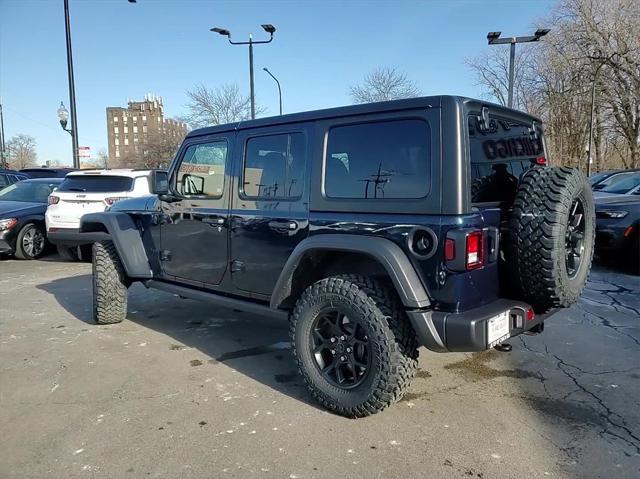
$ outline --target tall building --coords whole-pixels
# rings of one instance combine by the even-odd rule
[[[165,118],[162,98],[150,95],[146,95],[143,101],[133,101],[129,100],[127,108],[117,107],[107,107],[108,152],[109,164],[125,166],[127,162],[134,166],[142,165],[146,156],[157,154],[160,144],[179,144],[188,131],[186,124],[169,118]]]

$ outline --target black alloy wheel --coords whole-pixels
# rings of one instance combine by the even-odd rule
[[[321,374],[328,382],[337,387],[346,389],[355,388],[364,381],[371,367],[371,348],[366,328],[359,320],[350,318],[343,312],[335,308],[327,308],[320,311],[313,326],[310,344],[312,355]]]
[[[584,243],[585,233],[584,208],[582,201],[578,198],[572,204],[569,216],[565,238],[565,262],[569,278],[574,278],[579,270],[585,250]]]

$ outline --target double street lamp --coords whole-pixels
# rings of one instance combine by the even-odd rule
[[[276,30],[274,26],[270,24],[264,24],[260,26],[271,36],[268,40],[256,41],[253,40],[251,34],[249,37],[249,41],[245,42],[235,42],[231,40],[231,33],[229,30],[216,27],[209,30],[211,31],[227,37],[230,44],[235,45],[248,45],[249,47],[250,84],[251,117],[251,118],[255,120],[255,103],[254,80],[253,51],[253,44],[264,44],[269,43],[273,40],[273,36]]]
[[[501,32],[489,32],[487,35],[488,45],[510,44],[509,76],[508,95],[507,107],[512,108],[513,106],[514,79],[515,57],[515,47],[517,43],[537,42],[542,37],[548,34],[550,30],[548,29],[538,29],[533,35],[529,36],[514,37],[504,38],[500,38]]]

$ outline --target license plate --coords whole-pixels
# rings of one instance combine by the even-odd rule
[[[487,347],[490,348],[504,341],[510,337],[509,311],[504,312],[487,320]]]

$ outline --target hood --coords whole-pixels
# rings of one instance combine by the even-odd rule
[[[12,217],[17,216],[22,216],[30,214],[38,214],[36,213],[44,214],[47,207],[46,203],[11,201],[0,201],[0,218]]]
[[[158,198],[155,194],[150,196],[146,196],[131,198],[120,200],[113,204],[107,211],[150,211],[157,210],[156,203],[158,202]]]
[[[619,206],[636,206],[640,207],[640,195],[630,195],[608,194],[608,195],[599,197],[595,197],[595,204],[596,208],[600,207]]]

